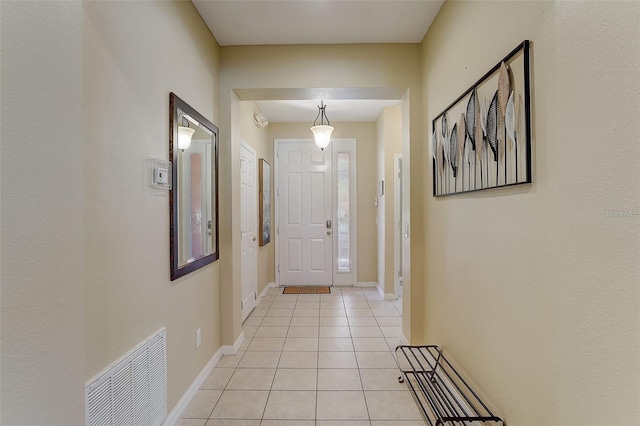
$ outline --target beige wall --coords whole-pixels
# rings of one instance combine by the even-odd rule
[[[376,241],[375,208],[372,203],[376,193],[375,172],[375,146],[376,132],[374,123],[362,122],[353,123],[337,122],[333,124],[335,129],[331,138],[356,138],[357,184],[358,198],[357,205],[358,243],[357,247],[358,253],[357,263],[358,267],[358,282],[376,282]],[[272,144],[274,139],[301,138],[310,140],[313,136],[310,130],[310,123],[273,123],[268,126],[269,132],[269,138]]]
[[[1,251],[2,255],[0,320],[1,330],[1,397],[0,422],[4,425],[84,424],[84,418],[84,319],[83,204],[82,69],[82,8],[80,2],[1,2],[1,53],[2,63],[1,86],[1,139]]]
[[[193,6],[183,2],[141,2],[129,3],[97,2],[85,4],[86,25],[83,35],[84,73],[84,137],[89,141],[84,150],[84,255],[86,266],[85,302],[86,306],[86,375],[88,379],[160,327],[167,326],[168,408],[172,408],[220,345],[219,274],[220,260],[173,282],[169,280],[168,253],[168,193],[150,190],[147,180],[148,158],[168,158],[168,94],[171,90],[205,116],[217,124],[218,46]],[[197,328],[202,328],[202,346],[196,350],[194,335]],[[142,36],[132,39],[129,28],[145,29]]]
[[[233,343],[241,333],[239,304],[233,303],[240,291],[240,280],[239,243],[230,237],[239,233],[239,222],[231,213],[239,209],[239,172],[232,172],[230,165],[239,162],[239,142],[233,137],[234,131],[232,119],[236,94],[243,89],[366,88],[395,88],[408,89],[411,95],[407,100],[410,105],[411,127],[405,149],[407,159],[410,153],[418,155],[422,151],[420,104],[420,85],[419,45],[388,45],[240,46],[221,47],[220,99],[221,103],[221,172],[223,177],[232,183],[222,194],[221,202],[222,256],[231,261],[222,265],[221,269],[223,316],[227,317],[223,309],[229,309],[229,321],[223,324],[222,336],[224,345]],[[421,229],[421,224],[412,224],[412,235],[411,244],[419,244],[422,234],[418,232],[414,238],[414,233]],[[411,186],[411,191],[420,191],[420,181]],[[420,278],[420,271],[416,270],[415,275]],[[407,281],[406,290],[412,291]],[[416,249],[413,253],[419,254],[422,250]]]
[[[640,336],[639,299],[639,216],[614,218],[603,215],[605,209],[640,209],[639,143],[639,2],[464,2],[446,1],[423,43],[423,133],[430,135],[430,120],[524,39],[532,39],[533,141],[533,185],[435,199],[426,193],[426,252],[423,259],[426,270],[424,306],[425,341],[442,345],[488,396],[509,425],[565,425],[638,424],[640,418],[639,365]],[[423,169],[424,188],[431,188],[430,166]],[[424,152],[423,161],[430,164],[429,154]]]
[[[395,191],[394,184],[394,155],[402,153],[402,117],[401,106],[384,108],[376,123],[377,129],[377,182],[384,181],[384,196],[378,196],[377,221],[378,245],[377,249],[378,267],[378,286],[387,297],[395,297],[394,235],[396,230],[394,214]]]
[[[149,188],[149,158],[168,159],[169,91],[173,91],[216,124],[218,117],[218,46],[190,2],[19,2],[2,4],[2,263],[2,424],[84,424],[84,384],[162,326],[167,328],[168,406],[170,411],[220,346],[219,261],[171,283],[169,276],[169,230],[168,193]],[[194,331],[202,328],[202,347],[194,349]]]
[[[268,127],[259,128],[255,125],[254,118],[254,113],[262,112],[254,101],[245,101],[240,103],[241,109],[241,129],[242,139],[256,150],[257,161],[263,158],[272,166],[271,181],[271,187],[274,188],[273,169],[273,141],[268,136]],[[272,233],[272,241],[264,246],[258,246],[257,255],[257,293],[260,294],[268,284],[275,281],[274,256],[274,249],[275,245]],[[274,209],[273,192],[272,190],[271,213],[271,217],[274,218]],[[259,190],[257,187],[256,192],[257,202],[256,206],[259,206]],[[256,163],[256,174],[259,170],[259,166]],[[259,222],[257,222],[258,227],[256,232],[259,232]],[[258,209],[256,213],[258,218]]]

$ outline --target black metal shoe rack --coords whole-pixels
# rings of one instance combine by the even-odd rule
[[[444,356],[441,349],[436,345],[418,346],[401,345],[396,348],[396,361],[402,374],[398,379],[401,384],[406,381],[427,423],[432,426],[458,423],[463,425],[475,422],[489,422],[500,423],[505,426],[505,422],[499,417],[495,416],[487,406]]]

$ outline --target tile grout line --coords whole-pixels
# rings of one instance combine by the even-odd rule
[[[320,317],[322,306],[322,302],[321,297],[319,303],[318,326],[318,341],[316,361],[316,381],[315,392],[316,396],[315,401],[314,422],[317,426],[318,418],[318,412],[319,406],[318,402],[319,396],[319,369],[320,353],[319,349],[320,329]]]
[[[371,419],[362,377],[362,370],[356,355],[357,354],[354,342],[354,336],[352,331],[352,327],[357,327],[352,320],[355,317],[347,315],[345,301],[345,296],[342,292],[339,299],[340,301],[340,307],[344,312],[347,327],[349,330],[348,334],[351,343],[351,347],[358,372],[358,375],[367,413],[367,420],[370,424]],[[291,313],[287,327],[282,348],[279,353],[273,378],[272,379],[263,411],[261,421],[264,421],[264,419],[271,394],[274,390],[275,379],[279,370],[281,370],[279,365],[282,359],[284,348],[286,341],[289,337],[293,338],[294,337],[289,335],[292,331],[292,327],[294,327],[293,320],[295,312],[298,307],[299,298],[296,294],[296,300]],[[315,349],[316,357],[316,379],[315,392],[316,396],[315,401],[315,423],[319,422],[318,418],[319,412],[318,397],[319,391],[319,370],[320,352],[319,347],[320,329],[322,326],[320,322],[322,319],[321,312],[322,306],[322,296],[319,301],[319,315],[315,318],[318,318],[318,331]],[[225,392],[233,376],[240,367],[242,360],[246,354],[247,350],[260,327],[267,327],[264,322],[269,310],[273,308],[273,305],[276,301],[274,295],[274,300],[272,300],[269,306],[265,307],[266,311],[264,316],[262,316],[257,325],[256,331],[252,337],[248,340],[245,350],[238,361],[232,369],[232,374],[224,388],[221,394]],[[382,326],[378,320],[378,316],[372,312],[372,316],[375,322],[377,328],[385,341],[386,351],[392,351],[381,328]],[[356,293],[365,296],[365,300],[371,311],[373,311],[371,303],[383,301],[376,298],[368,300],[364,292],[361,291]],[[219,402],[219,398],[208,418],[211,419],[211,415]],[[331,306],[326,307],[332,309],[338,308],[332,302]],[[337,327],[334,322],[330,327]],[[276,295],[281,294],[281,288],[280,290]],[[353,296],[356,292],[350,293],[348,293]],[[341,419],[334,419],[334,421],[338,421]],[[342,352],[340,351],[329,351],[332,352]],[[398,316],[402,317],[398,311]],[[304,322],[300,325],[304,327]],[[285,420],[283,419],[273,419],[276,420]],[[351,308],[355,310],[360,308]],[[304,331],[301,335],[305,335]],[[304,309],[300,307],[299,309]],[[372,337],[376,336],[368,336]]]
[[[278,359],[270,387],[267,394],[267,398],[264,405],[260,419],[260,423],[264,422],[264,418],[267,408],[271,394],[271,393],[277,372],[277,368],[279,364],[281,356],[282,356],[282,349],[278,358]],[[275,297],[274,300],[271,304],[269,308],[269,310],[275,301]],[[287,329],[287,335],[288,333],[288,327]],[[284,341],[283,343],[283,348],[284,346]],[[289,321],[289,325],[290,327],[290,323]],[[286,342],[286,338],[285,336],[285,340]],[[264,317],[263,320],[264,322]]]
[[[206,422],[205,423],[209,421],[221,399],[233,377],[234,376],[239,364],[244,356],[245,351],[244,351],[237,364],[233,367],[233,371],[231,375],[225,385],[221,393],[209,414],[209,415]],[[236,355],[235,353],[234,356]]]
[[[371,418],[365,392],[364,391],[364,385],[362,379],[360,366],[358,361],[356,349],[354,344],[353,343],[353,335],[351,331],[351,325],[349,328],[350,335],[351,335],[354,352],[354,356],[358,373],[358,376],[360,380],[360,385],[362,390],[362,394],[365,406],[367,413],[367,419],[370,425],[371,423]],[[350,321],[347,322],[350,324]]]

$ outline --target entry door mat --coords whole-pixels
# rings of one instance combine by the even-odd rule
[[[331,290],[329,286],[286,286],[284,289],[283,294],[331,294]]]

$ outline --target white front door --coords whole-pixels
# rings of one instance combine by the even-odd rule
[[[257,236],[256,232],[257,224],[257,213],[256,204],[257,200],[256,183],[256,152],[249,146],[242,142],[241,147],[241,245],[242,252],[241,257],[242,303],[242,321],[244,321],[256,305],[257,294]]]
[[[306,140],[278,141],[276,146],[278,183],[276,194],[278,229],[278,276],[280,285],[332,285],[333,259],[333,213],[332,202],[333,198],[331,165],[332,161],[331,144],[322,152],[312,141]]]

